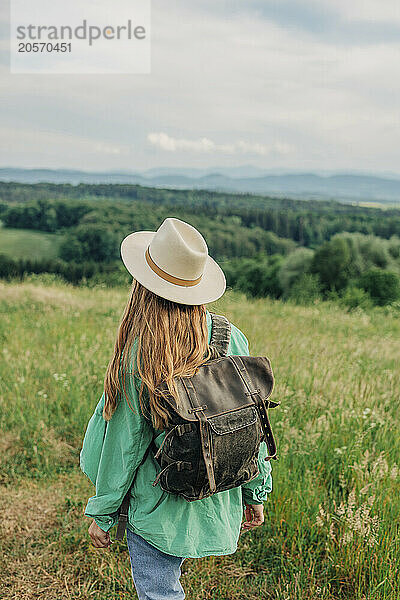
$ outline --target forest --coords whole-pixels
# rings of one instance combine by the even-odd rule
[[[188,222],[200,230],[207,242],[210,255],[220,263],[225,272],[228,286],[239,290],[252,297],[270,297],[305,304],[321,299],[335,299],[350,308],[397,303],[400,298],[400,210],[367,207],[323,200],[306,201],[247,194],[234,194],[195,190],[178,190],[142,187],[138,185],[28,184],[0,182],[0,277],[7,279],[22,279],[30,274],[50,273],[76,285],[116,285],[128,283],[129,277],[120,260],[119,247],[123,238],[134,230],[156,230],[166,217],[173,216]],[[27,230],[52,234],[56,250],[51,257],[47,251],[38,257],[27,249],[26,254],[18,257],[9,244],[5,251],[1,242],[7,231],[14,233],[17,244]]]

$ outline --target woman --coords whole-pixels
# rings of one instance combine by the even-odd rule
[[[199,365],[209,358],[209,344],[211,337],[211,316],[205,305],[221,297],[227,285],[222,270],[209,255],[205,240],[194,227],[176,218],[167,218],[156,232],[137,232],[126,236],[121,245],[122,260],[134,279],[130,295],[119,328],[113,356],[107,369],[103,394],[88,424],[80,456],[81,469],[96,486],[96,495],[88,499],[85,515],[92,518],[89,533],[94,548],[103,548],[111,545],[109,531],[118,521],[118,510],[133,481],[128,514],[127,539],[133,578],[139,599],[179,600],[185,597],[180,581],[181,566],[185,558],[232,554],[236,551],[240,532],[263,524],[263,502],[272,488],[270,463],[263,460],[267,453],[265,442],[261,443],[258,463],[260,474],[247,484],[191,502],[152,485],[160,469],[151,452],[145,454],[153,438],[158,448],[161,444],[168,415],[157,399],[157,386],[164,381],[174,395],[173,377],[192,376]],[[249,355],[248,340],[241,331],[232,324],[228,354]],[[243,509],[246,519],[242,525]]]

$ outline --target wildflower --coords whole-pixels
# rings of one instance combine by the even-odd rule
[[[368,407],[367,407],[363,410],[362,417],[363,419],[367,419],[370,413],[371,413],[371,409]]]

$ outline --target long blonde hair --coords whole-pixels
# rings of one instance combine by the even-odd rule
[[[108,365],[104,381],[105,400],[103,414],[105,421],[111,419],[123,390],[129,405],[132,409],[126,389],[126,374],[132,377],[133,386],[135,376],[140,377],[139,402],[142,413],[146,413],[143,395],[147,392],[151,418],[154,428],[161,430],[168,424],[169,412],[166,407],[160,400],[163,394],[158,388],[161,382],[165,382],[170,392],[178,402],[176,386],[172,378],[179,376],[192,376],[196,371],[197,367],[208,359],[211,351],[208,344],[208,331],[205,305],[186,305],[173,302],[160,297],[148,290],[134,279],[126,306],[119,326],[113,355]],[[136,357],[132,351],[135,342],[136,348]]]

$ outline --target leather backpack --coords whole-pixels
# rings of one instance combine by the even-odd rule
[[[189,501],[205,498],[215,493],[237,487],[250,481],[258,475],[258,456],[261,441],[266,441],[268,454],[265,460],[277,459],[277,450],[267,411],[280,404],[269,399],[274,387],[274,377],[268,357],[226,356],[230,338],[230,323],[224,316],[211,313],[212,327],[210,344],[211,358],[200,366],[192,377],[179,377],[175,379],[179,397],[179,402],[170,394],[165,383],[159,388],[162,393],[158,401],[164,402],[171,416],[160,449],[152,442],[143,458],[143,463],[151,447],[155,451],[154,457],[161,468],[152,486],[159,484],[165,492],[175,494]],[[121,508],[117,539],[122,539],[126,523],[129,489]]]

